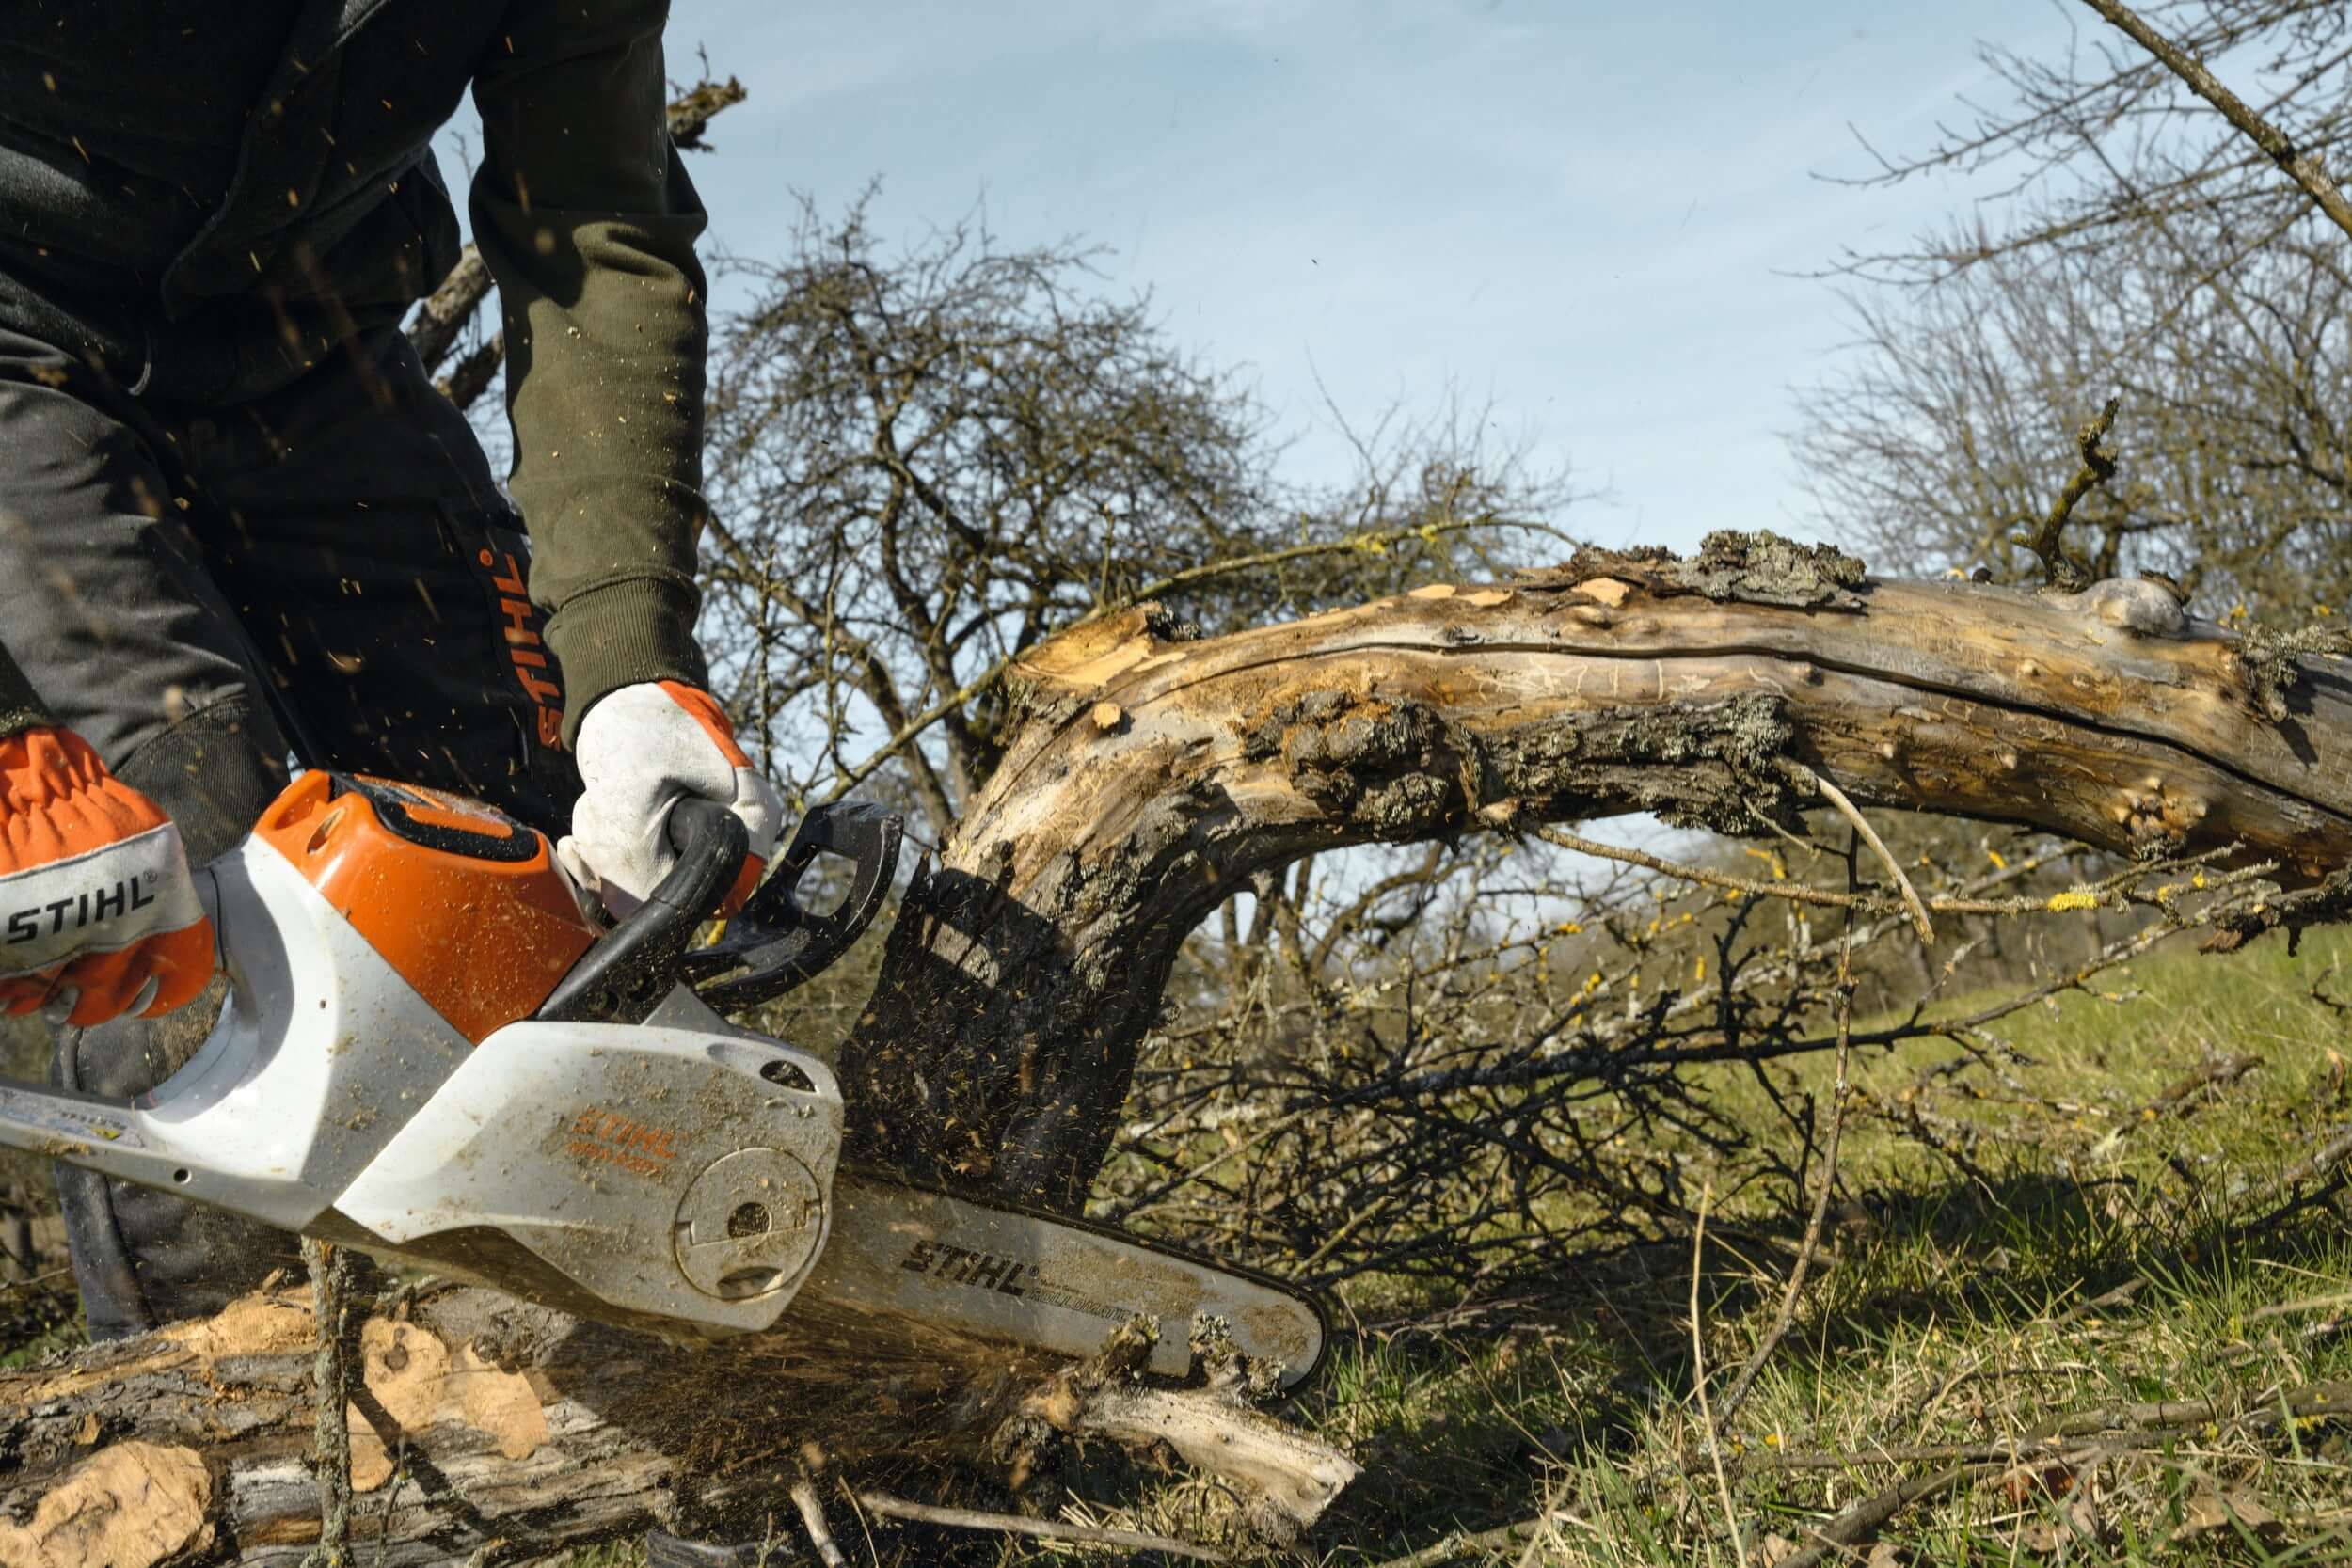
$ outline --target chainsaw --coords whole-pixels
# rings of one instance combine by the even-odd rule
[[[842,1164],[843,1097],[823,1060],[721,1016],[782,995],[848,950],[885,899],[900,845],[899,820],[868,805],[837,805],[810,813],[767,879],[713,942],[695,941],[748,852],[742,823],[716,803],[681,799],[668,819],[677,864],[642,906],[608,929],[583,911],[544,836],[472,800],[367,777],[315,770],[298,776],[234,848],[196,874],[230,986],[220,1018],[194,1057],[157,1088],[125,1101],[0,1079],[0,1142],[327,1241],[489,1286],[568,1312],[691,1342],[768,1329],[797,1301],[907,1319],[1034,1350],[1084,1357],[1138,1314],[1158,1326],[1152,1370],[1182,1374],[1196,1318],[1222,1318],[1238,1348],[1295,1387],[1316,1370],[1327,1330],[1313,1300],[1276,1281],[1077,1220],[914,1185]],[[799,890],[821,854],[850,862],[847,895],[827,913],[803,906]]]

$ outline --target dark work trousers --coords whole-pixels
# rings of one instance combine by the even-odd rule
[[[283,390],[248,404],[200,408],[134,397],[100,371],[40,342],[0,329],[0,640],[54,714],[178,821],[194,864],[233,845],[285,783],[290,749],[303,765],[367,772],[472,795],[545,832],[560,832],[580,785],[560,740],[562,689],[521,584],[526,551],[517,521],[465,419],[433,389],[406,340],[390,328],[361,338]],[[296,1257],[294,1237],[153,1192],[61,1166],[57,1176],[73,1262],[93,1338],[115,1337],[214,1309]],[[119,1096],[151,1088],[186,1061],[208,1032],[222,987],[206,1000],[162,1019],[56,1031],[53,1078],[65,1086]]]

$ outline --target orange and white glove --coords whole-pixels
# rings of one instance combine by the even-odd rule
[[[729,721],[708,693],[679,681],[625,685],[597,701],[580,724],[574,750],[584,789],[573,810],[572,833],[560,840],[556,852],[565,870],[616,919],[633,911],[675,863],[666,826],[672,806],[683,797],[699,797],[728,805],[749,830],[749,855],[720,912],[734,913],[755,887],[784,826],[784,805],[777,788],[755,768],[735,739]]]
[[[154,1016],[183,1005],[201,993],[216,969],[214,929],[198,897],[176,826],[145,795],[114,778],[93,750],[72,732],[43,726],[0,739],[0,1010],[16,1015],[39,1008],[53,1022],[87,1027],[127,1014]]]

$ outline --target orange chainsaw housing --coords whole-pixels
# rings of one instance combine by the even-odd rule
[[[374,778],[314,770],[298,777],[264,812],[254,832],[291,863],[450,1025],[472,1043],[534,1012],[601,932],[582,912],[544,836],[479,802],[441,792]]]

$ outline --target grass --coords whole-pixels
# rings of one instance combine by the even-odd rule
[[[2100,996],[2070,996],[2014,1019],[2000,1033],[2016,1055],[1939,1072],[1962,1053],[1935,1041],[1856,1060],[1838,1191],[1823,1249],[1830,1260],[1714,1450],[1695,1404],[1689,1247],[1597,1260],[1586,1276],[1460,1327],[1358,1334],[1303,1415],[1361,1456],[1368,1470],[1325,1532],[1334,1562],[1376,1562],[1525,1519],[1545,1520],[1538,1531],[1461,1553],[1459,1560],[1571,1564],[1771,1564],[1840,1508],[1946,1464],[1876,1462],[1887,1449],[2000,1446],[2074,1418],[2163,1402],[2206,1401],[2224,1419],[2189,1421],[2102,1443],[2087,1438],[2025,1466],[1995,1465],[1898,1513],[1846,1561],[1929,1565],[2061,1561],[2300,1564],[2352,1560],[2352,1452],[2341,1419],[2226,1419],[2229,1412],[2277,1412],[2291,1391],[2319,1388],[2352,1402],[2352,1227],[2334,1197],[2280,1213],[2291,1167],[2352,1120],[2342,1042],[2348,1021],[2311,992],[2352,946],[2337,938],[2290,958],[2277,941],[2227,958],[2154,957]],[[1700,1340],[1715,1402],[1766,1334],[1781,1297],[1788,1248],[1712,1243],[1699,1260]],[[1831,1064],[1810,1060],[1789,1078],[1823,1089]],[[1728,1073],[1718,1086],[1728,1103],[1750,1095],[1761,1092]]]
[[[1365,1467],[1307,1554],[1340,1568],[1388,1561],[1486,1531],[1448,1561],[1551,1565],[1711,1564],[1769,1568],[1854,1500],[1945,1468],[1932,1459],[1881,1463],[1887,1449],[1999,1446],[2090,1413],[2202,1400],[2224,1418],[2138,1419],[2128,1440],[2081,1440],[2021,1466],[1995,1465],[1900,1510],[1842,1561],[1941,1568],[2022,1563],[2306,1564],[2352,1560],[2352,1419],[2278,1416],[2297,1390],[2335,1390],[2352,1409],[2352,1224],[2334,1195],[2282,1211],[2295,1164],[2352,1122],[2345,1018],[2311,992],[2352,949],[2347,937],[2310,942],[2296,959],[2274,939],[2224,959],[2169,953],[2004,1025],[2012,1056],[1965,1062],[1951,1045],[1927,1041],[1856,1060],[1840,1181],[1816,1279],[1715,1451],[1697,1415],[1688,1243],[1593,1259],[1577,1276],[1519,1287],[1419,1320],[1350,1323],[1327,1376],[1286,1414],[1348,1447]],[[1791,1252],[1796,1221],[1760,1197],[1742,1197],[1723,1218],[1747,1233],[1697,1258],[1701,1349],[1715,1402],[1769,1330]],[[1204,1531],[1222,1507],[1203,1482],[1112,1467],[1070,1478],[1073,1510],[1172,1534]],[[884,1535],[882,1560],[1001,1562],[1041,1555],[1025,1547],[908,1532]],[[0,1325],[0,1352],[14,1361],[59,1345],[72,1331],[30,1303]],[[572,1559],[581,1568],[623,1568],[641,1555],[621,1544]],[[1831,1064],[1808,1059],[1790,1072],[1791,1086],[1823,1088]],[[1756,1096],[1755,1085],[1729,1072],[1715,1085],[1728,1105]],[[1491,1536],[1532,1518],[1532,1533]]]

